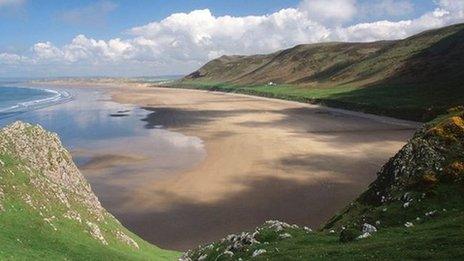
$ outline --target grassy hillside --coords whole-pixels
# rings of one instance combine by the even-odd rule
[[[328,71],[333,71],[340,70],[354,63],[359,62],[366,58],[370,55],[391,44],[390,42],[376,42],[374,43],[331,43],[300,45],[290,49],[281,51],[267,55],[243,56],[223,56],[206,64],[195,73],[185,77],[188,79],[198,79],[214,81],[224,81],[241,84],[267,83],[271,81],[278,83],[303,83],[322,78],[328,75]]]
[[[243,56],[224,56],[208,63],[197,71],[187,76],[173,86],[223,91],[231,91],[322,104],[415,120],[429,120],[452,107],[464,104],[464,24],[458,24],[439,29],[427,31],[403,40],[371,43],[329,43],[302,45],[267,55]],[[271,81],[276,85],[268,85]]]
[[[184,256],[184,260],[236,260],[240,258],[246,260],[252,257],[257,260],[321,260],[333,259],[338,260],[391,259],[398,260],[411,259],[456,260],[464,258],[464,186],[464,109],[456,109],[427,124],[391,159],[383,167],[378,173],[378,177],[361,196],[333,218],[320,231],[313,231],[308,228],[276,221],[269,221],[254,231],[229,236],[216,243],[210,244],[188,252]]]
[[[0,130],[0,259],[29,260],[176,260],[178,253],[162,250],[149,244],[127,230],[111,215],[105,211],[87,183],[74,164],[69,153],[63,148],[56,134],[48,133],[40,127],[18,122]]]

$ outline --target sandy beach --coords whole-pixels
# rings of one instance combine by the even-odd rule
[[[130,196],[126,198],[123,206],[115,215],[130,229],[144,238],[162,247],[184,249],[215,240],[229,233],[251,229],[268,219],[277,219],[317,228],[365,189],[370,182],[374,180],[377,170],[402,147],[417,127],[416,123],[292,102],[229,94],[177,89],[137,87],[121,87],[111,90],[112,99],[118,102],[134,104],[152,112],[143,119],[146,128],[160,127],[190,136],[199,137],[204,143],[207,154],[204,160],[192,168],[154,181],[147,179],[145,183],[132,190]]]
[[[72,102],[50,107],[31,113],[23,120],[41,123],[60,134],[66,144],[70,144],[71,153],[79,168],[89,181],[104,207],[128,228],[148,241],[163,248],[183,250],[214,241],[228,234],[252,229],[267,220],[276,219],[317,228],[367,188],[381,166],[403,146],[417,127],[417,123],[308,104],[235,94],[179,89],[149,87],[143,84],[112,82],[59,81],[30,84],[33,86],[67,90],[75,94]]]

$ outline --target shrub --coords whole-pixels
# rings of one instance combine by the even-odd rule
[[[361,232],[355,229],[345,229],[341,231],[339,240],[341,241],[339,242],[345,243],[353,241],[359,236],[361,235]]]

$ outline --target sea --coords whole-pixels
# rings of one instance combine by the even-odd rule
[[[9,117],[13,117],[19,114],[34,110],[69,101],[73,98],[70,93],[63,90],[54,90],[43,88],[33,88],[16,86],[26,80],[22,79],[17,79],[0,79],[0,119]]]

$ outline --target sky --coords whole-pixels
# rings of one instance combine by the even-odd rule
[[[0,77],[51,77],[74,76],[149,76],[185,74],[193,71],[208,61],[223,55],[268,53],[300,44],[336,41],[360,42],[401,39],[428,29],[464,22],[464,0],[214,0],[139,0],[135,1],[125,0],[66,0],[0,0]]]

